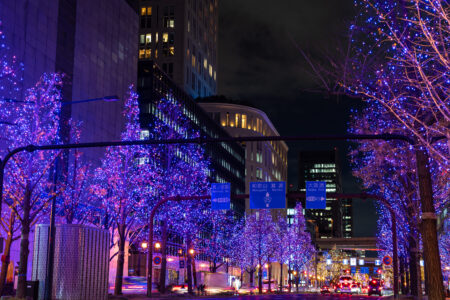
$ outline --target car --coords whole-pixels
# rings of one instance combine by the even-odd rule
[[[188,292],[188,288],[187,284],[184,284],[180,285],[176,285],[172,286],[172,287],[171,291],[176,294],[181,294],[179,295],[187,294]]]
[[[352,295],[353,293],[357,294],[361,293],[361,289],[360,288],[358,285],[359,284],[353,283],[351,286],[351,291]]]
[[[258,289],[255,287],[254,286],[242,285],[237,291],[238,294],[241,295],[249,295],[256,294],[258,293]]]
[[[331,290],[329,286],[323,285],[325,286],[322,286],[320,291],[322,295],[323,294],[327,294],[331,293]]]
[[[374,295],[382,296],[382,288],[380,280],[376,279],[372,279],[371,281],[370,279],[368,290],[368,294],[369,296]]]
[[[351,294],[352,292],[351,285],[352,287],[353,281],[353,280],[351,276],[349,275],[344,275],[339,278],[339,283],[337,287],[337,292],[342,293]]]

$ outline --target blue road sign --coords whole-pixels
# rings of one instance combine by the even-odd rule
[[[286,183],[283,181],[279,182],[250,182],[250,209],[281,209],[286,208]]]
[[[351,267],[351,274],[356,274],[356,267]]]
[[[229,183],[212,183],[211,188],[211,209],[214,210],[226,210],[230,209],[230,202],[231,184]]]
[[[326,207],[326,182],[318,181],[307,181],[306,184],[306,209],[325,209]]]
[[[360,273],[365,274],[369,274],[369,267],[360,267]]]

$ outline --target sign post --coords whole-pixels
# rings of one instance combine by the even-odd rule
[[[320,181],[307,181],[306,184],[306,209],[325,209],[326,207],[326,182]]]
[[[286,182],[250,182],[250,209],[282,209],[286,208]]]
[[[211,209],[214,210],[229,210],[230,208],[231,188],[231,184],[229,183],[212,183],[211,188]]]

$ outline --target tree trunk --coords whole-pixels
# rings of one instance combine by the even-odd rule
[[[16,296],[18,298],[26,298],[26,289],[27,271],[29,250],[28,246],[29,246],[30,220],[29,221],[30,215],[31,191],[29,182],[27,183],[23,205],[23,217],[21,223],[22,227],[21,231],[20,254],[18,281]]]
[[[263,267],[261,263],[260,262],[260,266],[258,270],[258,288],[259,294],[262,294],[262,269]]]
[[[283,292],[283,263],[280,263],[280,284],[279,291],[282,292]]]
[[[410,247],[409,248],[409,254],[410,258],[409,262],[410,278],[410,283],[411,295],[415,296],[419,296],[420,284],[419,275],[419,271],[417,251],[417,246],[416,242],[414,238],[410,237],[409,240]]]
[[[299,283],[300,279],[299,281],[301,275],[300,272],[300,270],[298,270],[297,274],[299,275],[295,277],[296,287],[297,294],[299,291]]]
[[[187,279],[188,289],[188,293],[192,295],[193,294],[192,279],[192,266],[191,255],[189,254],[189,250],[191,246],[191,242],[190,239],[188,239],[187,244],[187,252],[186,250],[187,256],[186,266],[187,274]]]
[[[119,250],[117,258],[116,276],[115,281],[114,295],[121,295],[122,293],[123,276],[124,272],[125,249],[125,227],[123,224],[118,226],[119,234]]]
[[[406,280],[405,263],[405,259],[401,259],[400,262],[400,278],[401,292],[403,295],[407,294],[406,285]]]
[[[9,232],[6,240],[5,243],[5,248],[3,256],[4,256],[4,259],[2,263],[1,271],[0,276],[0,295],[2,295],[4,290],[4,285],[5,287],[7,273],[10,260],[10,253],[12,241],[12,234],[10,233]]]
[[[421,223],[424,259],[426,268],[425,279],[429,300],[440,300],[445,298],[444,292],[442,271],[438,245],[436,212],[434,206],[432,185],[430,171],[428,166],[429,158],[428,153],[424,150],[417,148],[416,153],[417,173],[419,181],[419,186],[422,215],[422,223]]]
[[[160,293],[164,294],[166,291],[166,282],[167,262],[167,256],[166,252],[168,235],[167,232],[167,224],[164,220],[162,223],[161,242],[161,255],[162,259],[161,264],[161,269],[159,283],[159,287]]]
[[[0,295],[4,294],[3,293],[6,280],[7,273],[10,260],[10,255],[11,247],[13,240],[13,232],[15,221],[15,214],[13,210],[10,211],[9,226],[7,236],[7,238],[5,242],[5,247],[3,256],[4,258],[2,265],[0,276]]]
[[[290,294],[291,292],[292,285],[291,272],[291,265],[289,261],[288,266],[288,288]]]
[[[254,272],[253,270],[247,273],[249,273],[249,278],[250,276],[249,281],[249,286],[252,287],[254,286],[254,281],[253,274],[254,276]]]
[[[271,292],[272,291],[271,288],[272,271],[272,267],[269,261],[268,266],[268,280],[269,278],[268,283],[268,292]]]

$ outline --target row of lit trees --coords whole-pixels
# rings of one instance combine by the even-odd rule
[[[448,266],[448,255],[449,233],[440,234],[439,247],[442,263],[436,253],[436,223],[433,211],[440,213],[448,206],[450,175],[449,171],[450,149],[450,60],[449,56],[450,42],[450,7],[446,1],[422,0],[386,1],[360,0],[355,2],[356,16],[349,28],[348,46],[338,48],[324,58],[314,58],[306,56],[322,86],[330,93],[360,98],[366,101],[366,107],[352,116],[349,132],[367,134],[386,133],[403,135],[415,141],[415,147],[394,141],[361,141],[350,155],[354,166],[354,174],[362,180],[365,187],[387,199],[396,212],[399,226],[399,240],[400,268],[410,275],[410,292],[414,295],[421,295],[419,257],[422,248],[430,266],[426,266],[427,294],[433,299],[443,298],[442,278],[439,271],[439,265],[445,270]],[[432,176],[433,210],[427,207],[424,215],[418,187],[416,157],[418,151],[430,157],[427,166]],[[389,214],[384,207],[379,206],[379,240],[381,248],[392,254]]]
[[[242,226],[242,230],[236,230],[233,239],[232,257],[234,262],[241,270],[241,279],[245,271],[249,274],[250,286],[253,286],[253,280],[255,272],[257,272],[259,293],[262,293],[262,266],[276,262],[280,264],[280,290],[282,289],[283,281],[283,265],[287,264],[288,270],[289,286],[291,286],[291,273],[295,272],[299,274],[304,269],[314,256],[314,248],[311,243],[311,238],[310,234],[306,229],[306,223],[303,214],[300,202],[295,209],[296,213],[290,225],[286,221],[286,216],[271,214],[270,210],[261,210],[248,216]],[[269,289],[271,289],[271,276],[269,267]]]

